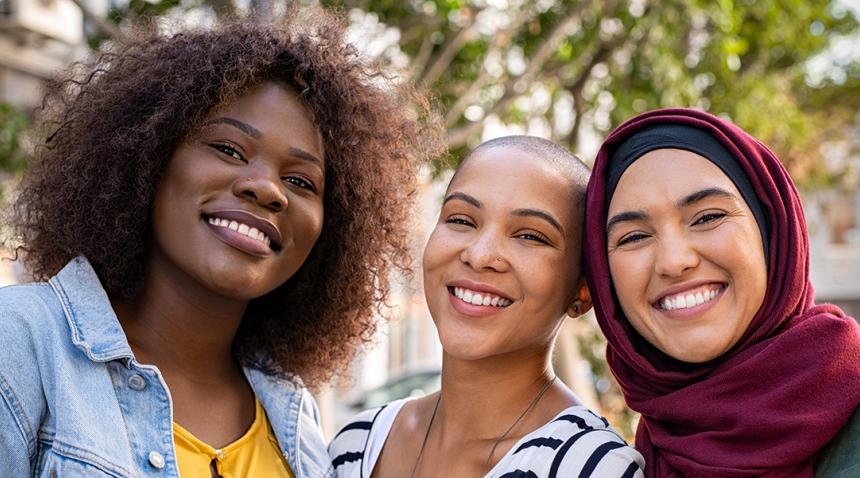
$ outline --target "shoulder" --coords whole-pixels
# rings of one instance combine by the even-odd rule
[[[5,361],[15,359],[23,361],[33,354],[44,349],[47,343],[68,336],[66,321],[62,306],[48,283],[31,283],[0,288],[0,362],[7,370]]]
[[[329,455],[333,460],[338,459],[341,463],[345,460],[344,453],[363,453],[372,428],[378,417],[380,412],[389,406],[388,404],[383,406],[363,411],[351,418],[336,434],[329,445]]]
[[[852,416],[836,437],[824,448],[820,457],[815,466],[815,478],[846,478],[860,476],[860,407],[854,411]]]
[[[333,438],[329,446],[329,454],[337,476],[342,477],[361,476],[362,468],[372,469],[390,431],[398,412],[409,399],[401,399],[376,408],[363,411],[348,421]]]
[[[609,425],[606,419],[581,406],[575,406],[564,410],[548,423],[531,433],[518,443],[512,451],[512,465],[522,471],[529,469],[538,476],[600,476],[639,477],[643,476],[645,463],[641,455],[624,441]]]
[[[49,285],[44,283],[34,283],[0,288],[0,417],[0,425],[9,425],[8,419],[13,420],[30,452],[34,450],[38,424],[45,410],[45,400],[42,381],[42,369],[49,364],[60,345],[58,341],[63,340],[70,341],[62,308]]]

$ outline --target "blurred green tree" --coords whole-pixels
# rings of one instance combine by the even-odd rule
[[[636,113],[659,107],[692,106],[726,116],[773,148],[801,185],[814,185],[831,180],[821,168],[820,141],[847,135],[860,102],[860,65],[856,62],[831,66],[839,71],[837,79],[811,80],[807,70],[809,60],[826,52],[835,38],[858,34],[858,20],[842,1],[810,2],[803,0],[460,0],[328,0],[318,1],[232,0],[133,0],[112,8],[106,24],[100,23],[93,45],[107,38],[119,39],[127,26],[146,24],[154,16],[201,9],[217,16],[254,14],[266,19],[298,4],[313,3],[347,11],[358,32],[355,37],[369,55],[389,62],[394,73],[427,88],[437,97],[447,128],[452,155],[436,166],[438,171],[451,166],[466,148],[479,142],[488,123],[550,137],[576,151],[586,150],[620,122]]]
[[[693,106],[728,117],[775,149],[801,184],[819,178],[820,140],[840,136],[853,121],[860,98],[857,88],[860,72],[857,64],[840,65],[849,81],[809,83],[806,63],[828,49],[832,38],[858,32],[858,20],[838,3],[791,0],[700,0],[502,1],[414,0],[409,2],[345,0],[324,3],[330,6],[353,8],[375,15],[381,23],[397,28],[402,35],[396,47],[411,59],[404,76],[438,94],[445,115],[449,142],[454,153],[478,141],[488,121],[525,126],[521,129],[551,137],[577,152],[587,140],[597,141],[621,121],[648,109],[673,106]]]
[[[8,103],[0,102],[0,171],[5,171],[10,172],[22,170],[26,164],[26,156],[23,149],[22,142],[22,136],[30,123],[24,114]]]

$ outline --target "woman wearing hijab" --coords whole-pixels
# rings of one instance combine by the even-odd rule
[[[860,469],[856,452],[858,431],[852,416],[860,400],[860,326],[834,305],[816,304],[809,278],[809,253],[806,224],[797,191],[783,165],[767,147],[733,124],[704,112],[685,109],[668,109],[644,113],[619,126],[601,146],[588,188],[584,247],[587,275],[598,321],[608,341],[607,359],[630,407],[641,414],[635,445],[646,459],[648,477],[695,477],[810,476],[827,471],[827,476],[845,476]],[[826,445],[842,431],[838,439],[824,452]]]

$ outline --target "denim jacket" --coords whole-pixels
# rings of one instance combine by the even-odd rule
[[[85,258],[78,257],[47,282],[12,286],[0,289],[0,477],[179,477],[172,431],[172,400],[166,385],[157,367],[137,362],[97,275]],[[320,430],[318,410],[312,397],[301,385],[246,367],[246,378],[266,411],[281,449],[297,478],[326,478],[334,476]]]

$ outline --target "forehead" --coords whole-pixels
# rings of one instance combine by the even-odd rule
[[[738,191],[731,179],[715,164],[706,158],[693,152],[677,149],[657,149],[647,153],[630,165],[622,175],[612,197],[609,207],[610,211],[619,207],[630,208],[633,204],[640,207],[653,201],[680,197],[708,188],[718,187],[739,196]]]
[[[266,135],[277,138],[292,138],[294,141],[304,143],[306,148],[312,148],[314,153],[321,157],[323,150],[322,135],[309,108],[293,89],[285,85],[269,81],[265,81],[253,87],[230,103],[208,113],[207,118],[229,117],[238,119]]]
[[[566,220],[572,216],[572,212],[582,205],[573,204],[574,198],[572,180],[567,173],[547,160],[537,157],[535,153],[510,146],[499,146],[488,148],[483,148],[474,152],[456,173],[448,188],[448,192],[459,191],[472,195],[483,203],[489,201],[496,205],[514,208],[539,208],[547,210]]]

